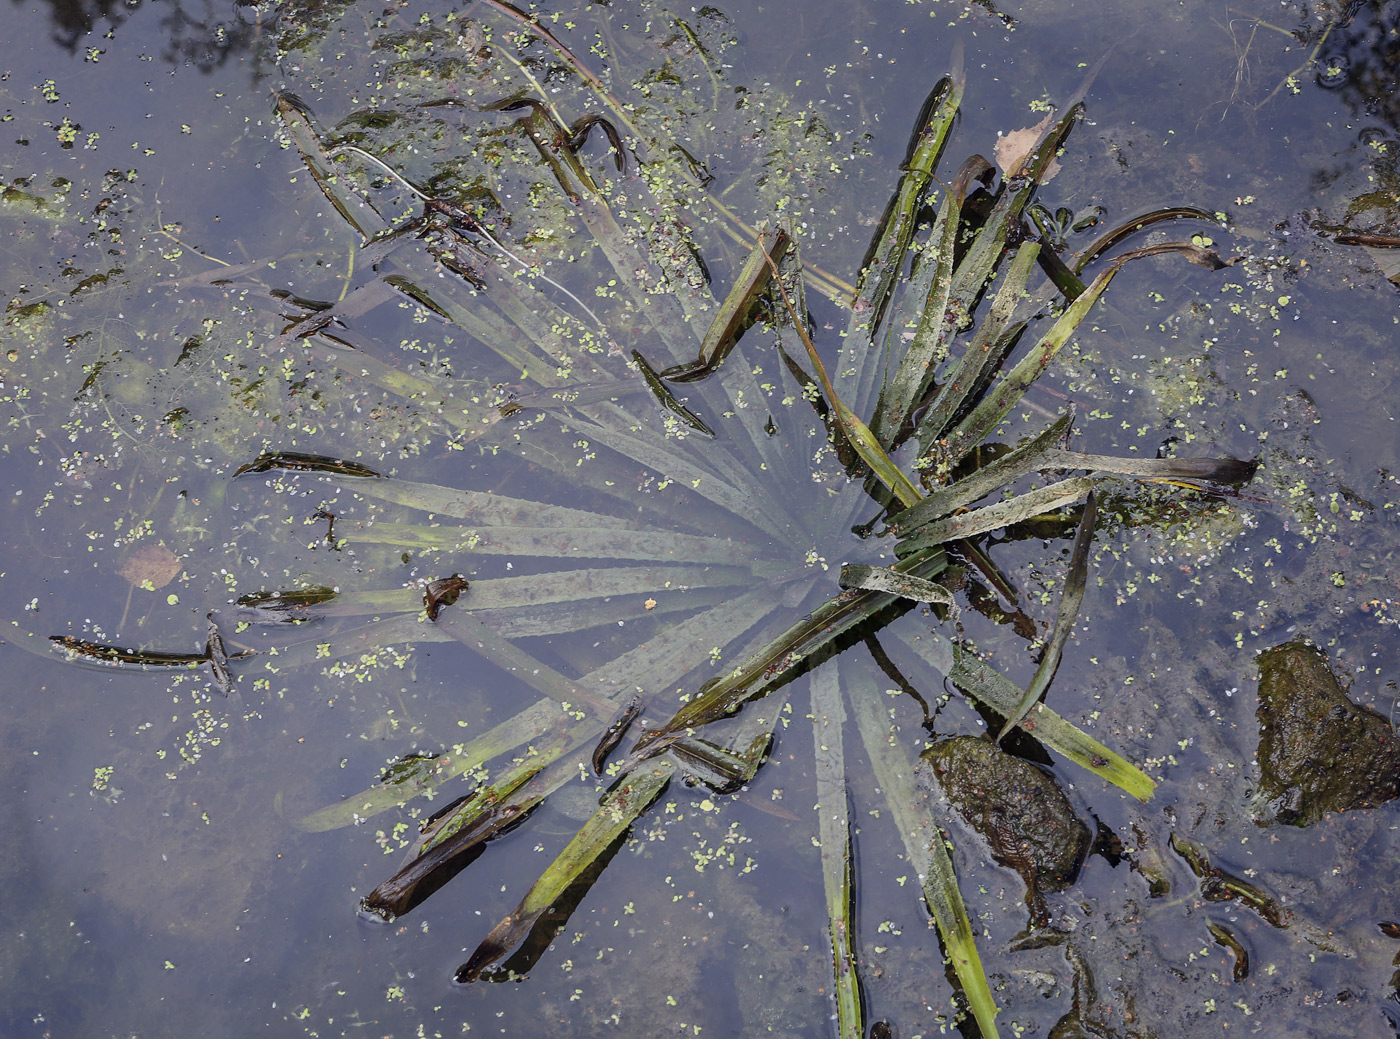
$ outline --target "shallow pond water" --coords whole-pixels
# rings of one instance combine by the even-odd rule
[[[395,870],[417,819],[467,789],[453,779],[435,797],[333,829],[306,820],[348,804],[406,753],[451,753],[540,698],[535,686],[454,643],[372,626],[416,610],[421,582],[461,571],[541,664],[574,679],[662,638],[686,601],[625,610],[600,592],[597,628],[509,599],[512,578],[556,569],[544,555],[427,541],[429,521],[353,477],[301,472],[233,473],[268,450],[349,458],[409,481],[590,509],[652,506],[666,477],[636,465],[623,488],[598,476],[589,445],[520,428],[493,447],[419,391],[278,337],[308,299],[336,305],[379,279],[349,225],[329,207],[274,109],[273,90],[294,92],[317,119],[458,204],[488,204],[502,238],[549,255],[563,285],[613,318],[606,266],[509,141],[509,115],[478,110],[528,84],[575,104],[578,79],[495,5],[415,0],[385,4],[206,2],[9,5],[0,81],[3,136],[3,560],[0,566],[6,788],[1,1029],[8,1036],[600,1034],[835,1035],[806,680],[793,683],[770,761],[737,797],[671,783],[523,979],[452,985],[453,972],[569,840],[593,777],[579,775],[572,807],[546,806],[420,907],[387,926],[356,915],[357,901]],[[1084,609],[1048,702],[1159,781],[1146,805],[1032,746],[1017,749],[1048,766],[1098,843],[1071,886],[1045,896],[1054,941],[1029,940],[1024,885],[953,816],[945,820],[1005,1035],[1390,1035],[1396,1032],[1396,804],[1284,827],[1255,818],[1258,653],[1299,638],[1320,646],[1354,702],[1396,717],[1400,477],[1393,251],[1348,243],[1347,233],[1397,230],[1397,120],[1387,65],[1395,12],[1382,4],[766,3],[694,9],[614,2],[540,5],[543,22],[644,117],[663,118],[715,178],[707,192],[749,225],[782,208],[803,230],[804,260],[849,281],[861,262],[925,95],[961,54],[968,90],[943,168],[951,170],[1087,86],[1085,115],[1040,199],[1050,211],[1103,208],[1106,227],[1161,206],[1199,205],[1229,224],[1180,224],[1240,263],[1212,272],[1168,256],[1131,264],[1029,400],[1043,414],[1075,402],[1084,452],[1259,457],[1261,472],[1239,498],[1125,490],[1104,504]],[[869,1021],[888,1021],[903,1039],[958,1031],[952,989],[908,863],[852,726],[846,740],[858,886],[855,943]],[[833,593],[841,561],[874,562],[870,545],[812,518],[860,510],[818,437],[777,487],[772,531],[697,498],[679,528],[708,535],[721,520],[748,555],[704,565],[743,571],[694,594],[784,624]],[[49,635],[197,654],[236,596],[315,586],[362,597],[347,616],[231,631],[235,684],[226,698],[201,667],[120,671],[64,660]],[[528,379],[432,314],[396,297],[343,317],[346,330],[412,375],[527,396]],[[1041,634],[1051,625],[1073,534],[1060,523],[990,548]],[[979,733],[985,722],[944,688],[927,645],[937,619],[913,610],[880,637],[897,666],[937,706],[936,734]],[[916,755],[931,737],[918,706],[860,645],[839,660],[845,697],[880,697]],[[1014,626],[964,608],[964,633],[1015,682],[1028,681],[1036,662]],[[742,652],[746,626],[728,644],[696,643],[658,694],[669,705]],[[744,260],[710,209],[687,211],[717,287],[728,285]],[[1214,902],[1185,842],[1208,848],[1211,868],[1264,890],[1287,918],[1237,898]],[[360,183],[388,220],[419,209],[391,177],[368,169]],[[834,355],[846,314],[809,289],[818,345]],[[644,393],[625,401],[659,431],[667,420]],[[463,102],[424,118],[411,101],[451,96]],[[548,463],[566,453],[584,476],[567,482]],[[385,260],[407,279],[421,274],[406,250]],[[974,582],[960,592],[963,607],[998,597]],[[609,168],[601,135],[588,154]]]

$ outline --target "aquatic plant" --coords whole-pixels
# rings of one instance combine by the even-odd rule
[[[528,970],[620,839],[678,774],[735,795],[762,765],[782,713],[765,697],[787,699],[794,679],[809,675],[817,754],[820,840],[841,1035],[863,1035],[858,964],[851,944],[854,885],[842,729],[851,710],[971,1012],[986,1035],[996,1035],[995,1009],[927,786],[916,781],[907,746],[875,699],[842,690],[838,656],[922,602],[936,613],[934,631],[903,648],[1001,719],[995,743],[1020,730],[1140,800],[1152,796],[1151,778],[1043,704],[1085,590],[1097,486],[1123,477],[1212,489],[1248,480],[1252,466],[1232,459],[1118,459],[1066,450],[1073,414],[1062,414],[1005,452],[977,454],[987,440],[1007,435],[1010,416],[1130,258],[1173,250],[1208,266],[1222,263],[1203,247],[1178,242],[1118,256],[1086,283],[1079,276],[1106,248],[1158,219],[1209,216],[1197,210],[1161,211],[1109,232],[1074,261],[1058,254],[1070,221],[1031,206],[1081,112],[1077,104],[1027,135],[1018,153],[998,152],[1002,175],[977,156],[945,184],[935,175],[964,91],[956,71],[933,91],[912,137],[902,176],[853,288],[841,351],[827,363],[807,326],[810,278],[840,296],[840,279],[804,266],[797,227],[730,228],[751,246],[727,296],[718,299],[656,166],[690,171],[689,191],[704,199],[703,167],[675,141],[639,133],[629,108],[591,77],[603,111],[570,121],[539,92],[479,106],[451,96],[423,103],[437,126],[448,108],[512,114],[494,145],[518,162],[524,142],[558,185],[552,208],[575,218],[612,271],[604,287],[568,286],[559,259],[582,246],[560,229],[522,233],[489,194],[435,176],[420,187],[392,162],[395,147],[353,128],[375,123],[366,113],[323,135],[298,98],[278,97],[280,123],[333,207],[364,237],[363,253],[379,274],[331,303],[302,302],[277,347],[300,350],[437,418],[461,450],[511,450],[596,503],[585,508],[532,497],[395,479],[338,460],[270,453],[244,469],[313,468],[352,478],[358,499],[401,506],[418,520],[374,519],[339,528],[346,544],[384,546],[469,571],[416,588],[346,596],[301,610],[300,619],[360,613],[380,618],[358,632],[357,646],[455,639],[521,679],[542,698],[487,733],[440,756],[405,759],[371,789],[305,818],[311,830],[357,822],[462,775],[474,788],[429,818],[404,867],[364,898],[361,909],[389,920],[411,910],[590,764],[606,782],[594,815],[456,974],[471,982],[518,948],[504,970]],[[1058,613],[1034,679],[1022,690],[948,635],[956,605],[945,579],[952,554],[984,562],[971,539],[1078,506],[1077,537]],[[397,300],[472,338],[519,373],[516,387],[423,373],[354,330],[354,318]],[[517,641],[619,624],[641,629],[632,642],[610,639],[603,663],[574,675],[549,664]],[[565,565],[493,580],[471,577],[471,560],[504,554]],[[869,562],[845,565],[834,583],[824,558],[853,527],[863,536]],[[395,222],[368,203],[356,175],[416,209]],[[565,62],[583,67],[542,25],[518,18]],[[590,164],[584,148],[601,134],[613,170]],[[641,734],[618,762],[607,761],[642,712]],[[1027,292],[1038,265],[1056,292],[1042,301]],[[826,490],[827,508],[792,509],[816,487]],[[1029,474],[1084,472],[1024,490]],[[668,690],[683,694],[672,716],[660,721]]]
[[[429,818],[405,866],[363,899],[363,910],[387,919],[407,913],[589,767],[606,778],[597,808],[561,854],[456,973],[469,982],[518,949],[499,972],[528,970],[620,839],[678,775],[733,796],[757,773],[797,678],[809,679],[820,806],[818,825],[841,1034],[864,1034],[851,916],[855,885],[842,722],[850,710],[973,1017],[992,1036],[996,1010],[936,816],[936,798],[910,761],[924,746],[896,733],[883,706],[842,682],[843,651],[865,644],[918,604],[928,604],[933,629],[914,640],[895,632],[906,665],[942,674],[998,720],[997,742],[1019,731],[1141,800],[1153,792],[1149,776],[1043,704],[1086,584],[1097,488],[1121,477],[1209,488],[1247,480],[1251,466],[1233,460],[1117,459],[1066,450],[1072,415],[1057,415],[1007,450],[985,448],[1012,435],[1012,416],[1128,260],[1161,246],[1102,262],[1102,250],[1154,221],[1200,211],[1161,211],[1109,232],[1074,261],[1059,254],[1072,220],[1031,206],[1080,114],[1077,103],[1027,136],[1023,151],[968,163],[944,184],[936,175],[964,90],[956,72],[935,88],[915,128],[900,180],[853,286],[811,264],[800,218],[774,199],[767,227],[747,227],[708,192],[701,154],[615,95],[545,28],[502,4],[494,7],[544,55],[579,73],[600,111],[560,112],[532,65],[505,91],[498,62],[482,57],[470,80],[456,66],[435,70],[420,102],[359,111],[325,132],[294,96],[277,97],[279,128],[343,220],[363,238],[337,297],[274,293],[256,272],[219,272],[220,286],[287,318],[265,354],[340,372],[338,389],[361,388],[478,465],[479,486],[402,479],[360,442],[341,459],[308,453],[275,434],[233,476],[330,473],[355,507],[324,509],[328,544],[413,561],[424,572],[412,587],[355,589],[331,598],[287,588],[214,615],[204,661],[224,689],[244,670],[363,657],[407,643],[458,642],[532,688],[541,698],[447,753],[404,757],[367,791],[305,817],[309,830],[359,822],[466,776],[470,791]],[[1047,516],[1056,535],[1076,532],[1072,561],[1037,674],[1021,689],[958,640],[949,565],[960,558],[994,571],[974,539]],[[227,652],[268,648],[233,626],[360,617],[357,629],[279,639],[276,657],[247,661]],[[740,244],[730,290],[719,299],[700,259],[692,223],[711,222]],[[808,290],[827,292],[850,310],[839,352],[824,354],[811,329]],[[434,335],[393,348],[362,329],[377,308],[405,308]],[[489,46],[431,28],[384,45],[415,56],[437,35],[476,58]],[[65,636],[64,651],[142,667],[161,660]],[[559,660],[547,639],[588,632],[591,654]],[[479,118],[492,125],[465,154],[456,126]],[[523,561],[520,574],[477,576],[492,557]],[[609,273],[580,276],[568,259],[589,251]],[[1207,265],[1220,261],[1198,245],[1167,246]],[[1028,294],[1038,267],[1054,287],[1041,299]],[[1037,473],[1081,473],[1031,488]],[[859,552],[834,576],[826,560]],[[641,735],[608,763],[633,726]]]

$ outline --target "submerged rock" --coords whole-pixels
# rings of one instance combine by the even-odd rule
[[[1074,881],[1090,846],[1090,833],[1053,779],[1035,765],[1005,753],[987,740],[971,737],[956,737],[938,742],[923,754],[949,802],[989,844],[995,862],[1016,869],[1026,884],[1033,925],[1042,926],[1047,919],[1043,895],[1063,890]]]
[[[1356,706],[1345,694],[1320,650],[1302,641],[1292,641],[1259,654],[1259,701],[1257,713],[1261,733],[1257,756],[1261,773],[1257,811],[1261,822],[1306,826],[1328,813],[1375,806],[1400,795],[1400,743],[1387,720],[1371,709]]]

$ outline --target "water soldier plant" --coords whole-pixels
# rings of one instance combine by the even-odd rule
[[[733,795],[761,768],[780,716],[771,699],[791,696],[793,680],[808,675],[817,747],[818,823],[841,1036],[863,1035],[860,967],[852,945],[854,885],[842,722],[851,710],[971,1013],[986,1036],[996,1035],[995,1007],[928,788],[915,782],[912,746],[869,692],[842,687],[837,657],[921,602],[945,619],[957,609],[943,578],[953,557],[978,557],[978,536],[1077,507],[1075,545],[1057,616],[1034,677],[1024,690],[958,645],[947,624],[908,647],[927,662],[952,658],[947,679],[1000,720],[993,743],[1017,729],[1138,799],[1151,797],[1153,780],[1043,703],[1083,597],[1099,487],[1127,477],[1213,491],[1248,481],[1253,466],[1233,459],[1121,459],[1066,450],[1073,413],[1062,414],[1007,451],[976,453],[1008,420],[1129,259],[1170,249],[1212,266],[1216,255],[1185,242],[1120,255],[1083,282],[1087,262],[1158,214],[1109,232],[1078,261],[1061,255],[1029,208],[1082,111],[1073,104],[997,177],[987,161],[976,156],[945,184],[935,174],[963,95],[956,73],[933,90],[855,289],[841,351],[829,370],[807,326],[805,270],[790,228],[760,229],[728,295],[715,299],[682,224],[644,216],[666,208],[630,175],[631,211],[621,211],[582,152],[592,130],[603,130],[619,175],[640,161],[628,151],[625,109],[599,90],[610,111],[567,125],[544,98],[517,97],[484,110],[520,114],[510,131],[529,141],[613,272],[626,336],[476,212],[413,184],[372,152],[320,135],[296,98],[278,98],[281,122],[331,203],[363,236],[380,276],[332,306],[308,311],[285,337],[387,391],[434,402],[465,444],[514,435],[532,463],[567,478],[579,468],[550,439],[585,445],[590,466],[620,478],[637,464],[688,494],[605,501],[593,509],[393,479],[356,483],[358,495],[420,512],[429,522],[374,522],[344,536],[463,562],[484,554],[619,561],[614,567],[565,569],[495,580],[451,578],[452,600],[402,591],[320,609],[397,612],[378,639],[457,640],[529,683],[542,699],[448,757],[416,761],[360,795],[307,817],[311,830],[358,821],[461,774],[476,787],[429,818],[405,865],[362,900],[363,911],[391,920],[411,910],[588,766],[603,774],[607,789],[577,835],[455,974],[462,983],[484,976],[502,957],[516,974],[540,956],[621,838],[678,774]],[[484,386],[444,396],[441,381],[418,375],[351,330],[347,319],[390,297],[406,298],[469,334],[521,372],[521,388],[483,409]],[[569,675],[535,657],[515,640],[628,620],[653,621],[674,612],[680,619],[648,626],[645,640],[585,674]],[[706,662],[705,645],[746,643],[738,662],[698,684],[669,718],[646,725],[628,752],[606,764],[639,715],[665,714],[663,690],[686,687]],[[835,583],[810,565],[810,546],[853,526],[865,532],[873,563],[844,565]],[[353,187],[355,166],[417,198],[420,215],[393,227]],[[835,496],[828,514],[789,512],[786,485],[863,480],[868,497]],[[810,406],[817,453],[834,452],[840,470],[815,476],[807,467],[801,407]],[[1031,473],[1073,473],[1030,490],[1009,491]],[[1029,290],[1038,267],[1059,294],[1043,300]],[[778,623],[794,603],[812,606],[796,623]]]
[[[996,167],[976,155],[946,180],[937,173],[964,94],[960,71],[939,82],[919,117],[899,179],[853,286],[804,262],[802,230],[776,211],[767,227],[747,227],[707,192],[704,165],[660,125],[645,125],[547,29],[504,4],[491,4],[585,82],[601,111],[565,114],[540,87],[481,103],[455,93],[423,100],[413,113],[443,141],[460,121],[490,120],[489,148],[458,158],[457,171],[475,170],[467,192],[439,176],[420,185],[375,141],[373,113],[360,113],[326,134],[294,95],[276,97],[279,126],[332,206],[363,239],[352,260],[360,281],[335,300],[302,299],[235,273],[223,281],[289,318],[268,350],[308,358],[434,422],[453,449],[495,459],[522,492],[395,478],[386,467],[272,446],[233,474],[327,473],[342,481],[361,509],[327,517],[327,541],[435,567],[435,579],[412,586],[329,595],[303,589],[250,598],[212,615],[207,659],[221,689],[270,660],[244,657],[260,645],[231,627],[361,618],[355,629],[279,640],[279,669],[409,644],[456,642],[533,689],[540,698],[448,753],[405,757],[362,793],[304,816],[308,831],[352,825],[465,779],[469,789],[427,818],[403,866],[362,899],[361,911],[388,921],[408,913],[582,774],[601,788],[596,809],[524,896],[455,971],[458,982],[523,974],[543,953],[631,827],[678,777],[738,797],[764,763],[789,697],[810,695],[819,807],[816,818],[840,1036],[864,1036],[861,965],[853,939],[856,885],[845,720],[850,712],[969,1011],[984,1035],[997,1036],[996,1008],[939,821],[936,770],[871,691],[842,679],[854,647],[886,657],[876,635],[887,630],[907,664],[944,677],[992,720],[991,753],[1016,732],[1144,802],[1154,780],[1044,703],[1085,592],[1099,496],[1136,480],[1219,494],[1250,480],[1253,464],[1233,459],[1123,459],[1069,450],[1073,411],[1044,414],[1040,428],[1004,446],[1031,389],[1084,322],[1125,262],[1169,251],[1212,267],[1224,261],[1199,245],[1171,242],[1105,258],[1125,236],[1163,219],[1209,217],[1196,209],[1159,210],[1107,232],[1076,258],[1063,253],[1071,218],[1034,207],[1083,108],[1074,102]],[[1074,534],[1070,566],[1036,673],[1023,689],[960,641],[951,573],[965,562],[998,576],[979,540],[1046,516],[1055,534]],[[409,308],[415,320],[468,339],[473,375],[383,345],[363,325],[379,308]],[[708,218],[745,249],[728,293],[717,295],[663,173],[709,205]],[[532,188],[532,205],[566,215],[575,225],[521,231],[480,183],[500,163],[546,171],[554,197]],[[837,298],[850,314],[835,356],[816,342],[807,292]],[[585,249],[604,259],[609,273],[594,286],[571,283],[564,260]],[[596,633],[586,667],[551,655],[550,638]],[[136,666],[163,662],[67,638],[65,651]],[[517,575],[478,578],[477,567],[493,557],[530,561]],[[933,628],[915,639],[893,621],[923,605]],[[859,554],[832,576],[826,557]],[[384,215],[394,198],[411,211]]]

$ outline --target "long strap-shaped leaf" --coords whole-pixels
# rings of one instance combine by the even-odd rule
[[[1049,467],[1048,458],[1067,433],[1073,421],[1072,411],[1063,415],[1050,426],[1024,442],[1012,451],[955,482],[932,492],[916,505],[891,517],[888,525],[897,533],[910,532],[925,524],[948,516],[1031,472]]]
[[[1039,246],[1035,243],[1026,243],[1019,248],[987,315],[981,324],[957,365],[941,387],[919,422],[920,443],[926,451],[930,444],[944,433],[970,396],[984,383],[989,370],[1001,360],[998,347],[1022,298]]]
[[[388,222],[350,186],[324,148],[310,120],[310,115],[299,100],[290,94],[280,94],[276,99],[276,109],[283,126],[299,151],[314,180],[337,211],[367,240],[388,229]]]
[[[862,1006],[856,953],[851,835],[843,740],[845,717],[838,666],[828,666],[812,674],[811,689],[819,836],[823,881],[828,917],[838,1024],[839,1039],[863,1039]]]
[[[853,707],[861,737],[879,784],[904,843],[911,865],[919,875],[926,905],[934,919],[945,948],[984,1039],[999,1039],[994,1017],[998,1012],[976,947],[975,934],[957,884],[955,872],[942,835],[933,818],[927,792],[919,790],[897,733],[881,710],[879,698],[868,694],[853,698]]]
[[[500,921],[456,973],[456,981],[464,983],[477,979],[483,970],[524,941],[542,915],[554,906],[600,857],[609,851],[635,820],[663,791],[676,765],[668,759],[660,759],[633,773],[610,795],[529,890],[513,912]]]
[[[319,832],[358,823],[419,796],[430,796],[440,785],[457,776],[472,772],[499,755],[509,752],[539,737],[541,733],[559,728],[569,720],[561,706],[549,700],[541,700],[465,744],[460,751],[440,756],[434,763],[434,773],[417,786],[402,786],[378,784],[335,804],[324,807],[297,820],[297,825],[310,832]]]
[[[860,623],[864,623],[900,597],[880,591],[845,592],[822,605],[725,674],[706,682],[692,699],[660,728],[644,734],[624,767],[634,767],[688,732],[732,713],[748,700],[760,697],[787,680],[784,675]],[[893,569],[922,578],[931,578],[946,569],[946,559],[940,548],[901,560]]]
[[[760,242],[754,245],[728,295],[718,309],[702,341],[698,358],[692,362],[671,367],[660,373],[662,377],[672,382],[693,382],[707,377],[715,373],[733,348],[750,321],[753,310],[770,284],[773,273],[766,260],[764,245]],[[781,262],[790,244],[790,237],[785,230],[779,228],[768,251],[776,262]]]
[[[1014,728],[1018,725],[1047,689],[1055,673],[1084,596],[1087,574],[1089,550],[1097,512],[1095,495],[1092,490],[1087,497],[1072,551],[1071,560],[1051,637],[1045,648],[1039,665],[1027,687],[1025,694],[1007,718],[995,741],[999,743]]]
[[[635,526],[634,522],[600,513],[558,506],[496,493],[481,492],[428,483],[403,480],[387,480],[355,489],[362,496],[400,504],[432,514],[435,519],[454,519],[482,527],[508,526],[609,529],[625,529]]]
[[[933,381],[942,348],[954,330],[947,309],[961,213],[960,201],[952,192],[945,194],[930,239],[931,258],[926,257],[924,262],[933,264],[934,272],[917,329],[889,384],[881,395],[870,427],[886,450],[893,445],[913,407]]]
[[[720,537],[711,538],[661,531],[562,529],[551,527],[492,527],[438,526],[381,522],[368,525],[346,535],[351,541],[454,552],[467,550],[480,555],[520,555],[539,558],[618,559],[715,563],[740,565],[752,561],[757,553],[751,544]]]
[[[912,532],[898,544],[897,550],[902,556],[950,541],[970,537],[1017,523],[1060,507],[1084,501],[1097,481],[1092,475],[1068,479],[1026,492],[1006,501],[930,523]]]
[[[389,922],[409,912],[449,879],[481,854],[485,844],[521,821],[525,812],[540,801],[538,796],[528,806],[517,803],[502,803],[540,771],[544,762],[533,759],[494,785],[480,787],[436,823],[420,842],[405,865],[361,900],[360,909]]]
[[[878,567],[855,564],[847,564],[842,567],[839,580],[841,587],[849,589],[875,590],[915,601],[950,606],[954,604],[953,596],[946,588],[936,582],[902,573],[890,567]]]
[[[1141,801],[1149,801],[1157,784],[1133,764],[1060,716],[1043,703],[1032,709],[1023,725],[1037,740]],[[974,655],[954,646],[955,665],[948,676],[958,687],[1004,716],[1013,712],[1024,693],[1021,687]],[[933,652],[936,637],[926,636],[917,643],[906,643],[920,655]]]
[[[912,137],[902,177],[879,225],[858,281],[850,320],[838,359],[838,391],[863,413],[869,405],[879,366],[873,362],[873,354],[890,296],[904,268],[933,175],[958,112],[965,83],[960,66],[936,86],[925,103]]]
[[[994,386],[972,412],[947,435],[946,455],[954,464],[983,441],[997,426],[1050,364],[1059,351],[1071,337],[1117,273],[1119,267],[1112,265],[1099,274],[1084,293],[1059,317],[1051,328],[1018,364]]]
[[[790,317],[801,339],[824,390],[828,404],[835,414],[841,431],[852,447],[871,470],[906,507],[914,504],[922,497],[921,493],[893,461],[868,427],[838,396],[821,359],[777,272],[776,266],[770,255],[767,262],[772,267]]]
[[[1044,460],[1046,468],[1080,469],[1119,474],[1145,480],[1193,480],[1216,484],[1233,485],[1249,482],[1257,468],[1257,462],[1226,457],[1218,458],[1183,458],[1161,459],[1126,458],[1061,450],[1050,450]]]
[[[1083,108],[1082,104],[1071,105],[1063,118],[1046,133],[1020,171],[1011,171],[1014,175],[1006,182],[994,208],[955,272],[950,304],[955,313],[970,314],[994,274],[1014,228],[1019,226],[1024,209],[1040,185]]]

